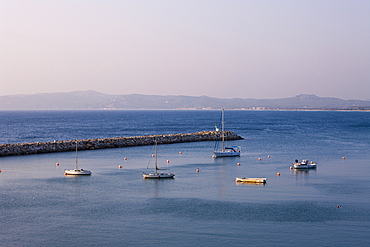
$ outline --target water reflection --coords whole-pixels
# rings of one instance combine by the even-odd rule
[[[293,169],[291,170],[294,175],[307,175],[311,172],[312,173],[316,173],[316,169]]]

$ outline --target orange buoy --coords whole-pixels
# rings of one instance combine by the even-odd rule
[[[290,169],[293,169],[293,167],[290,167]]]
[[[3,170],[0,170],[0,174],[2,171]]]
[[[154,153],[153,155],[152,153],[152,157],[155,157]]]
[[[263,159],[259,158],[257,159],[260,161]]]
[[[122,165],[119,165],[119,168],[122,168]]]
[[[270,155],[269,155],[266,157],[270,158]]]
[[[170,160],[167,160],[167,163],[170,163]]]
[[[59,163],[56,163],[56,166],[59,166]]]
[[[239,166],[242,164],[238,163],[236,164]]]
[[[215,154],[214,156],[213,154],[212,158],[216,158]]]
[[[196,172],[200,172],[200,171],[199,167],[197,170],[196,168]]]
[[[342,206],[338,205],[335,207],[339,208]]]
[[[127,157],[125,157],[124,160],[127,160]]]
[[[182,154],[181,150],[179,153],[180,154]]]
[[[277,176],[280,176],[282,174],[278,173],[277,172]]]
[[[344,157],[342,157],[342,159],[347,159]]]

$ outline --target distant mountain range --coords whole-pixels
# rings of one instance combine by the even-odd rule
[[[243,99],[239,98],[227,99],[223,99],[204,96],[163,96],[134,94],[126,95],[113,95],[105,94],[94,91],[77,91],[73,92],[36,94],[24,95],[16,95],[0,96],[0,110],[87,110],[118,109],[222,109],[220,108],[231,109],[262,110],[370,110],[370,101],[364,100],[345,100],[336,98],[324,97],[319,97],[315,95],[303,94],[288,98],[272,99]]]

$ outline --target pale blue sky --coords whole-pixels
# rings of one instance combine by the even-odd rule
[[[370,99],[370,0],[188,0],[0,0],[0,95],[94,90],[110,94],[186,95],[197,96],[203,95],[222,98],[278,98],[289,97],[299,94],[315,94],[322,97],[334,97],[346,99]]]

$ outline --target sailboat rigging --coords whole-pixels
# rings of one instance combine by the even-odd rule
[[[69,169],[71,170],[65,169],[64,171],[64,175],[91,175],[92,173],[91,171],[78,168],[78,142],[76,138],[76,165],[75,169]]]
[[[222,109],[221,128],[221,147],[222,148],[218,149],[219,144],[219,140],[216,142],[215,147],[214,153],[215,157],[229,157],[240,156],[240,147],[238,146],[225,147],[225,132],[224,128],[225,128],[224,109]],[[219,132],[218,128],[216,126],[216,131]]]
[[[144,173],[143,171],[143,178],[147,178],[146,179],[150,178],[154,178],[158,179],[163,178],[174,178],[175,174],[173,173],[167,172],[157,172],[160,170],[168,170],[166,169],[162,169],[158,168],[157,161],[158,161],[157,156],[157,141],[155,141],[155,165],[154,172],[150,173]],[[150,164],[150,161],[149,162]],[[149,167],[149,164],[148,165]]]

